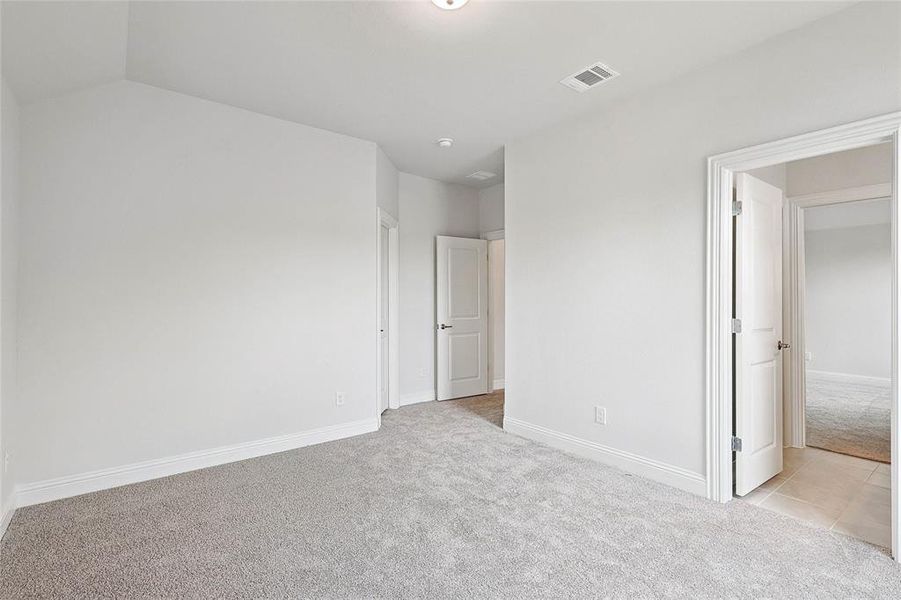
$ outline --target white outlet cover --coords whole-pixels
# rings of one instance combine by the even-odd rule
[[[336,406],[340,406],[344,405],[345,401],[345,394],[342,392],[336,392]]]
[[[809,362],[812,361],[812,352],[805,352],[805,361]]]
[[[595,408],[595,421],[597,424],[606,425],[606,408],[597,406]]]

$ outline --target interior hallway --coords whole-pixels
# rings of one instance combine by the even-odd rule
[[[424,403],[386,412],[380,432],[20,509],[0,546],[0,597],[120,597],[239,598],[306,597],[511,598],[534,597],[733,597],[753,590],[756,597],[901,597],[901,580],[889,555],[876,547],[739,501],[724,505],[508,434],[500,428],[504,393],[453,401]]]

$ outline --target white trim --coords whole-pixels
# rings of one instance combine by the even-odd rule
[[[807,370],[806,373],[821,379],[829,380],[848,383],[873,384],[880,384],[885,385],[891,383],[891,378],[867,376],[837,372],[832,372],[813,370]]]
[[[372,432],[378,431],[378,418],[370,418],[254,441],[105,469],[26,484],[16,485],[16,507],[27,506],[150,480],[224,464],[286,451]]]
[[[901,294],[901,255],[899,251],[898,219],[899,215],[898,179],[901,168],[901,111],[881,116],[710,157],[708,161],[706,299],[706,361],[705,384],[706,410],[706,477],[708,498],[726,503],[732,498],[732,370],[733,362],[731,336],[732,282],[732,187],[733,173],[885,142],[892,142],[894,157],[894,170],[892,188],[892,250],[893,254],[892,321],[892,551],[896,561],[901,557],[901,489],[901,439],[901,407],[899,403],[899,377],[901,373],[901,348],[899,344],[899,298]]]
[[[505,280],[505,272],[506,258],[504,262],[504,267],[498,274],[494,268],[494,257],[497,251],[497,245],[490,242],[503,240],[503,230],[499,230],[502,237],[489,240],[488,247],[488,365],[489,391],[503,389],[505,381],[501,378],[496,378],[495,367],[496,350],[495,327],[497,314],[494,310],[497,291],[494,285],[495,278],[499,275],[501,280]]]
[[[388,340],[388,405],[392,410],[400,407],[399,395],[399,329],[397,325],[399,321],[399,221],[383,209],[377,208],[378,227],[385,226],[388,230],[388,319],[389,323]],[[377,347],[377,391],[376,396],[377,414],[380,414],[381,371],[381,346],[377,333],[376,337]],[[377,259],[378,263],[377,304],[381,301],[381,294],[379,288],[381,284],[380,262],[381,252],[381,238],[380,233],[377,229]],[[380,306],[377,310],[376,332],[379,328]]]
[[[399,227],[399,222],[396,218],[386,211],[379,206],[377,209],[379,219],[379,223],[390,229]]]
[[[617,467],[625,471],[702,496],[706,490],[706,482],[703,475],[686,469],[570,435],[510,417],[505,417],[503,422],[505,431],[541,442],[553,447]]]
[[[15,494],[13,497],[13,505],[0,515],[0,541],[2,541],[3,536],[4,536],[13,517],[16,509],[15,500]]]
[[[802,317],[805,301],[803,280],[805,276],[804,227],[804,213],[786,197],[783,215],[783,275],[783,307],[784,331],[787,339],[792,345],[784,354],[783,386],[784,394],[783,417],[783,442],[785,446],[803,448],[806,444],[805,407],[806,391],[804,339],[805,335],[804,321]]]
[[[491,241],[504,239],[505,235],[504,229],[500,229],[481,233],[481,239]]]
[[[805,315],[806,298],[805,261],[805,208],[879,199],[892,197],[892,183],[886,183],[849,188],[785,198],[785,220],[788,225],[785,229],[785,302],[784,309],[787,338],[792,344],[792,348],[786,352],[785,388],[787,392],[784,413],[785,445],[800,448],[806,446],[805,407],[806,392],[805,361],[806,348]]]
[[[434,388],[429,390],[425,390],[418,392],[403,394],[400,398],[400,406],[406,406],[419,403],[435,401],[437,397]]]
[[[886,198],[892,198],[892,183],[884,183],[871,185],[860,186],[804,195],[788,197],[787,201],[801,208],[805,208],[853,202]]]

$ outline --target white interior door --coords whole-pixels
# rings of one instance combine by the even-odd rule
[[[444,400],[487,393],[489,388],[488,381],[488,281],[487,240],[437,236],[436,290],[437,304],[437,400]]]
[[[735,494],[743,496],[783,470],[783,462],[782,293],[782,223],[783,191],[746,174],[736,174],[736,198],[741,204],[741,214],[737,216],[735,242],[735,315],[741,322],[741,332],[735,335],[735,434],[741,441],[741,450],[736,453]]]
[[[389,406],[389,340],[391,323],[389,321],[389,234],[388,228],[380,225],[379,230],[379,349],[380,356],[379,363],[379,403],[380,409],[383,413]]]

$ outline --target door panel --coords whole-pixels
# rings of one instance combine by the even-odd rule
[[[436,275],[437,315],[436,339],[437,349],[437,398],[443,400],[488,393],[488,379],[487,340],[488,336],[487,251],[487,240],[438,236],[436,241],[437,253]]]
[[[782,190],[746,174],[736,174],[736,197],[743,208],[736,224],[735,315],[742,323],[742,332],[735,335],[735,433],[742,441],[742,449],[736,453],[735,493],[741,497],[782,471],[783,423],[783,406],[782,353],[777,346],[782,336]]]

